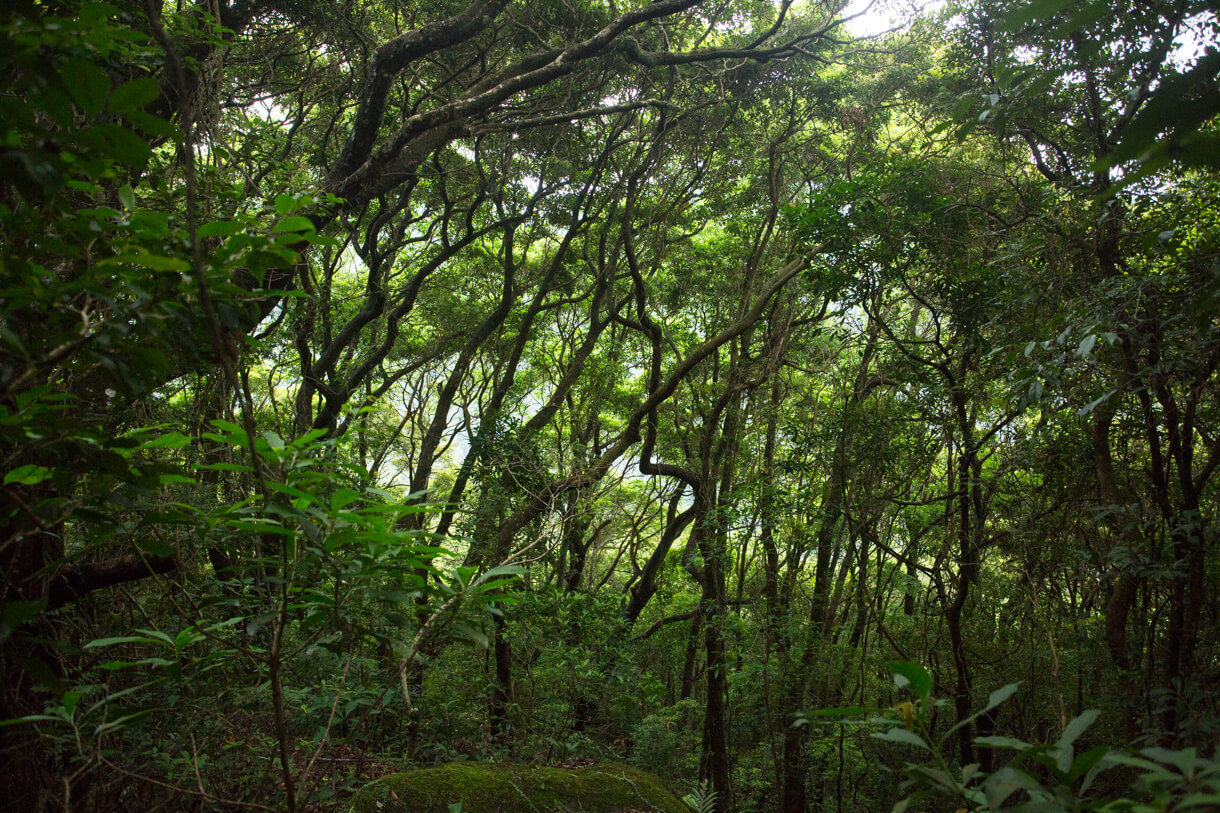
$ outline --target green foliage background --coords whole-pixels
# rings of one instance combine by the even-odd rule
[[[366,783],[393,771],[454,762],[534,763],[576,772],[589,758],[653,772],[696,809],[718,811],[1201,810],[1220,805],[1217,472],[1220,467],[1220,239],[1217,131],[1220,20],[1204,2],[958,2],[876,38],[853,39],[837,2],[313,2],[30,2],[0,10],[0,674],[6,810],[339,810]]]

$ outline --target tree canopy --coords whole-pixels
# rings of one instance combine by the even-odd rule
[[[340,810],[363,784],[387,772],[463,760],[579,766],[603,758],[655,772],[698,811],[1178,810],[1220,805],[1220,540],[1215,522],[1220,464],[1220,19],[1206,2],[955,1],[864,37],[840,0],[351,0],[340,5],[309,0],[19,0],[0,10],[0,674],[0,748],[10,769],[1,810]]]

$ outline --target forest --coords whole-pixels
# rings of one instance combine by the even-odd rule
[[[0,15],[0,811],[694,811],[708,813],[1220,810],[1220,17],[1207,0],[949,0],[924,9],[810,0],[8,0]],[[681,802],[592,800],[624,782]],[[442,773],[467,779],[406,797]]]

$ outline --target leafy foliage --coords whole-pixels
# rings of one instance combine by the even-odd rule
[[[1220,227],[1216,170],[1217,15],[1206,3],[961,2],[873,40],[852,41],[838,3],[532,2],[196,3],[13,2],[0,11],[0,743],[12,789],[0,809],[338,809],[379,775],[438,763],[537,762],[564,776],[618,759],[659,775],[699,810],[1190,810],[1219,805],[1215,491],[1220,460]]]

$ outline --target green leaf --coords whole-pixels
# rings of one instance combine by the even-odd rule
[[[35,151],[11,149],[0,154],[0,171],[13,180],[18,188],[27,196],[48,195],[54,194],[63,184],[63,179],[60,163],[44,153]]]
[[[983,790],[988,806],[993,810],[1001,810],[1004,801],[1014,793],[1020,790],[1039,789],[1038,782],[1026,773],[1009,766],[1005,766],[986,779],[983,784]]]
[[[1107,746],[1098,746],[1077,756],[1072,764],[1070,772],[1066,778],[1069,783],[1074,782],[1087,773],[1105,757],[1109,750]]]
[[[1107,156],[1098,161],[1100,167],[1111,167],[1138,158],[1146,161],[1158,152],[1164,153],[1170,147],[1179,148],[1198,135],[1197,130],[1220,109],[1220,96],[1215,89],[1215,80],[1220,71],[1220,51],[1212,49],[1184,73],[1166,76],[1147,100],[1134,119],[1125,128],[1119,145]],[[1167,130],[1168,134],[1158,145],[1158,139]],[[1209,165],[1208,156],[1204,155],[1203,165]]]
[[[0,727],[3,727],[28,723],[48,721],[63,721],[62,716],[44,715],[28,715],[26,716],[0,720]]]
[[[1083,359],[1089,355],[1096,343],[1097,339],[1097,335],[1091,333],[1082,340],[1076,351],[1077,357]]]
[[[0,642],[7,640],[15,630],[36,617],[45,609],[45,601],[39,600],[37,601],[14,601],[0,602]]]
[[[1123,765],[1143,769],[1147,777],[1162,780],[1174,780],[1177,775],[1157,763],[1147,759],[1117,751],[1110,751],[1103,760],[1110,765]]]
[[[252,637],[256,635],[261,628],[276,618],[278,611],[270,611],[255,616],[247,621],[245,629],[247,634]]]
[[[954,133],[955,139],[960,142],[965,140],[976,127],[978,122],[972,120],[964,123],[957,128]]]
[[[476,580],[476,584],[482,584],[505,577],[517,578],[525,573],[525,569],[519,566],[513,565],[503,565],[489,569],[485,572]]]
[[[1066,776],[1071,770],[1075,757],[1073,742],[1094,722],[1098,715],[1098,710],[1087,710],[1070,722],[1050,752],[1055,759],[1055,766],[1059,774]]]
[[[911,745],[928,751],[932,750],[922,737],[914,732],[904,728],[895,726],[887,731],[873,734],[872,737],[884,741]]]
[[[192,627],[184,627],[178,634],[175,639],[175,649],[179,651],[195,641],[199,640],[204,636]]]
[[[118,637],[112,637],[96,639],[89,642],[84,645],[85,649],[105,647],[126,643],[137,643],[154,644],[161,643],[155,638],[144,636],[120,636]]]
[[[118,87],[111,93],[108,108],[111,112],[122,114],[142,109],[156,100],[160,95],[161,91],[159,82],[150,77],[141,77],[128,82]]]
[[[1178,750],[1174,750],[1157,747],[1148,747],[1140,750],[1141,754],[1158,762],[1176,766],[1187,779],[1193,778],[1200,761],[1194,748],[1189,748]]]
[[[100,267],[105,267],[115,265],[131,265],[155,271],[169,271],[184,272],[190,270],[190,264],[183,259],[147,253],[129,253],[103,259],[96,264]]]
[[[1032,747],[1031,744],[1014,738],[1003,736],[986,736],[974,738],[974,744],[987,747],[1008,749],[1020,751],[1024,751]]]
[[[97,149],[99,137],[105,143],[105,148],[114,159],[127,166],[137,167],[142,166],[148,161],[152,153],[147,141],[127,128],[114,124],[102,124],[91,128],[92,133],[88,136],[83,132],[78,136],[86,143]]]
[[[160,537],[156,536],[142,536],[137,539],[135,544],[140,551],[153,556],[164,557],[168,557],[173,555],[174,551],[167,541]]]
[[[315,496],[294,486],[282,483],[269,483],[268,485],[271,490],[291,496],[302,500],[309,505],[316,505],[321,503]],[[278,513],[282,515],[291,517],[295,519],[297,515],[294,513],[285,513],[281,507],[273,505],[268,506],[268,513]]]
[[[114,660],[99,664],[98,668],[110,671],[116,671],[133,667],[154,667],[161,668],[174,665],[174,662],[161,657],[151,657],[133,661]]]
[[[141,628],[136,630],[136,632],[146,634],[144,635],[152,636],[157,640],[172,647],[174,642],[174,639],[166,633],[159,630]]]
[[[1220,792],[1199,792],[1189,794],[1181,799],[1175,806],[1174,810],[1191,810],[1189,809],[1215,810],[1220,809]]]
[[[480,629],[465,622],[455,622],[453,625],[453,630],[455,637],[464,640],[481,648],[487,648],[490,642],[486,634]]]
[[[220,419],[215,419],[210,421],[211,425],[222,433],[218,438],[223,442],[227,442],[236,445],[245,445],[247,442],[247,436],[245,430],[240,426],[234,423]]]
[[[360,494],[351,488],[341,487],[335,491],[330,500],[330,510],[336,512],[341,510],[352,503],[360,499]]]
[[[95,730],[94,735],[97,736],[122,728],[147,716],[152,713],[152,709],[144,709],[98,725]]]
[[[307,446],[320,438],[324,437],[327,433],[327,429],[313,429],[292,441],[290,446],[294,448],[303,448]]]
[[[900,688],[908,687],[922,700],[926,700],[931,694],[933,687],[933,680],[931,674],[923,667],[915,663],[903,661],[896,661],[885,664],[893,676],[895,684]]]
[[[1115,394],[1118,390],[1111,389],[1096,399],[1077,409],[1077,415],[1082,417],[1089,414]]]
[[[1008,32],[1015,32],[1036,20],[1043,20],[1052,16],[1066,8],[1075,4],[1079,0],[1034,0],[1018,7],[1004,17],[999,23],[1000,30]]]
[[[72,713],[79,701],[83,696],[83,692],[73,691],[64,692],[61,702],[65,715],[71,717]]]
[[[254,470],[250,467],[245,465],[230,463],[221,463],[197,465],[195,469],[202,470],[226,471],[241,472],[251,472]]]
[[[811,720],[826,718],[843,718],[868,714],[877,714],[885,710],[876,708],[864,707],[833,707],[795,713],[791,727],[797,728],[807,726]]]
[[[1099,714],[1099,709],[1088,709],[1070,721],[1054,745],[1061,748],[1071,746],[1079,737],[1086,730],[1095,722]]]
[[[168,448],[182,448],[189,445],[192,440],[189,436],[179,432],[170,432],[140,444],[139,449]]]
[[[480,579],[472,589],[480,593],[489,593],[503,588],[506,589],[517,580],[514,578],[505,578],[501,579],[484,580]],[[503,596],[497,596],[496,601],[509,601],[511,597]]]
[[[986,706],[952,726],[940,739],[942,746],[952,734],[964,726],[969,724],[984,714],[1002,704],[1018,690],[1020,683],[1016,682],[1004,686],[991,692]]]
[[[272,231],[275,233],[296,233],[305,232],[312,233],[316,231],[314,223],[308,218],[301,216],[290,216],[283,218],[276,223]]]
[[[100,113],[108,92],[110,84],[105,74],[91,61],[79,58],[70,60],[65,64],[60,74],[70,96],[80,110],[90,117],[95,117]]]
[[[1020,683],[1019,681],[1004,686],[991,692],[986,706],[981,710],[980,714],[991,710],[997,707],[1011,697],[1019,689]]]
[[[15,483],[22,485],[34,485],[43,481],[52,476],[52,469],[44,466],[34,465],[24,465],[10,471],[5,475],[3,483],[7,485]]]
[[[246,224],[241,221],[214,221],[202,225],[198,230],[198,235],[202,237],[225,236],[230,236],[243,233],[246,228]]]
[[[131,123],[149,135],[169,139],[177,139],[180,133],[173,124],[161,118],[145,112],[133,110],[123,116]]]
[[[960,785],[953,776],[943,770],[926,765],[918,765],[907,768],[908,774],[920,776],[930,780],[936,786],[953,795],[966,795],[969,791]]]

